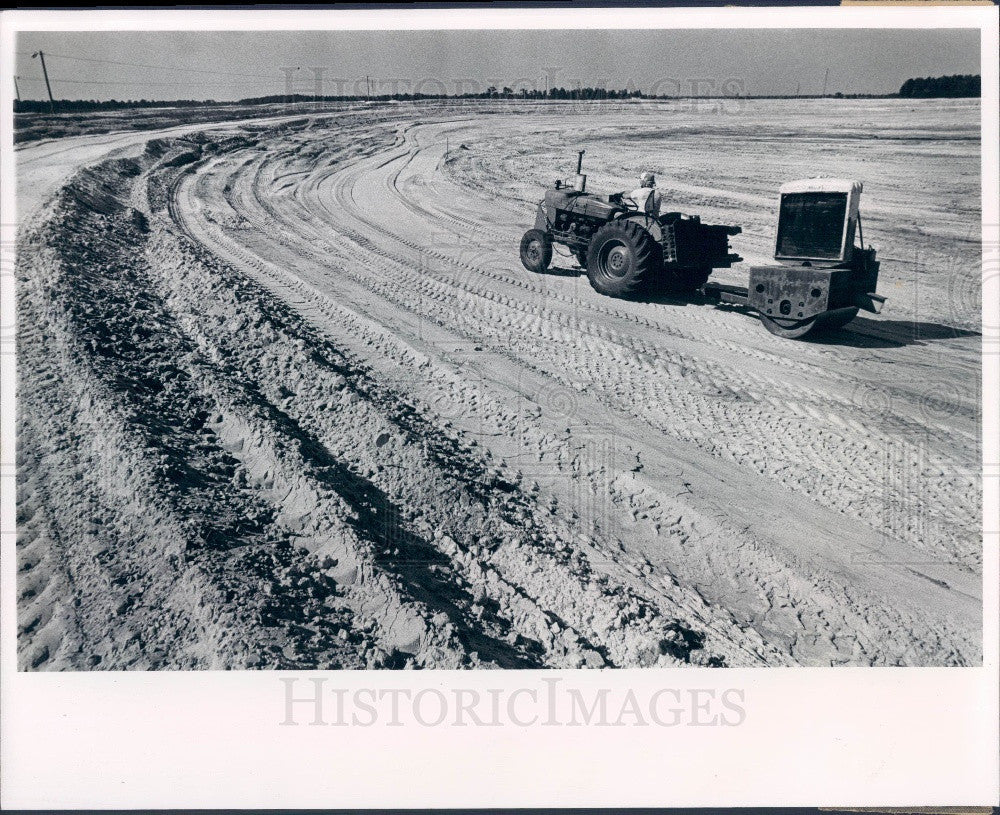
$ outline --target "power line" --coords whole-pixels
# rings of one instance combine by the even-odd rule
[[[179,86],[190,87],[199,84],[234,86],[232,85],[259,85],[261,82],[234,82],[227,80],[221,80],[215,83],[208,83],[198,80],[193,80],[186,82],[167,82],[163,83],[153,82],[128,81],[92,80],[70,80],[53,77],[53,81],[63,84],[102,85],[149,86]],[[42,79],[26,77],[17,77],[23,81],[36,82],[42,82]],[[283,81],[278,77],[273,77],[266,81],[275,82]]]
[[[147,64],[95,58],[88,58],[50,53],[45,56],[86,62],[129,66],[155,69],[160,70],[180,71],[203,74],[236,76],[263,79],[273,79],[271,76],[223,71]],[[21,56],[32,56],[27,52],[16,52]]]
[[[219,77],[245,77],[256,81],[235,81],[222,78],[210,82],[193,78],[189,81],[163,82],[150,82],[138,80],[63,79],[59,77],[52,77],[52,81],[62,84],[99,86],[144,87],[191,87],[198,82],[209,87],[259,86],[262,80],[269,84],[285,81],[287,90],[292,90],[295,80],[289,77],[277,77],[273,75],[264,75],[173,66],[158,65],[106,59],[81,57],[46,52],[43,57],[72,60],[89,63],[115,65],[160,70],[184,72]],[[31,77],[18,76],[17,80],[29,82],[41,82],[44,80]],[[366,97],[370,98],[372,87],[370,77],[366,76]],[[32,57],[42,52],[16,52],[19,56]],[[49,78],[46,71],[45,81],[51,101]]]

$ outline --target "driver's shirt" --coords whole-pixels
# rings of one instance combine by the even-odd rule
[[[654,217],[659,215],[662,200],[662,196],[655,188],[649,187],[641,187],[631,192],[629,197],[636,202],[640,212],[644,212]]]

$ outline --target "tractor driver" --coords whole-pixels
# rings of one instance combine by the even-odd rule
[[[656,183],[655,176],[652,172],[648,171],[642,174],[640,178],[640,187],[632,192],[629,197],[636,203],[638,210],[654,217],[658,217],[662,200],[662,195],[655,188]]]

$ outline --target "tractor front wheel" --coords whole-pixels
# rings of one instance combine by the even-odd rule
[[[522,238],[520,244],[520,258],[522,263],[527,270],[537,273],[546,271],[552,259],[552,244],[550,236],[544,231],[533,229],[527,231]]]
[[[650,234],[635,223],[628,221],[615,220],[606,224],[597,231],[588,248],[586,267],[588,277],[594,289],[602,294],[615,297],[627,297],[642,291],[662,267],[659,246]]]

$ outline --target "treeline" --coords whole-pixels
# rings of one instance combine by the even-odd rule
[[[590,87],[569,89],[559,87],[546,90],[530,89],[523,89],[516,91],[509,87],[497,88],[492,86],[481,92],[475,93],[453,94],[397,93],[372,95],[369,101],[415,101],[439,99],[467,99],[586,100],[646,98],[668,98],[647,95],[638,90],[595,88]],[[240,100],[239,104],[283,103],[310,102],[357,102],[365,98],[354,95],[323,95],[319,96],[298,94],[292,95],[277,94],[268,96]]]
[[[915,78],[908,79],[901,87],[898,96],[906,98],[928,98],[943,97],[947,98],[970,97],[981,97],[981,75],[952,75],[939,77]]]
[[[237,103],[222,103],[211,100],[173,100],[169,101],[157,100],[112,100],[56,100],[51,104],[51,109],[57,112],[82,112],[139,108],[170,107],[198,107],[215,106],[221,104],[239,104]],[[14,100],[14,113],[50,113],[50,104],[47,100]]]
[[[205,107],[225,105],[285,104],[364,101],[364,97],[349,95],[275,94],[232,101],[198,100],[56,100],[51,104],[46,100],[14,100],[14,113],[63,113],[105,111],[140,108],[169,107]],[[409,102],[440,99],[459,100],[463,99],[590,100],[644,98],[667,98],[646,96],[637,90],[592,88],[565,89],[560,87],[547,90],[524,90],[516,92],[509,88],[498,89],[491,87],[480,93],[450,94],[401,93],[373,95],[371,101],[388,101]]]
[[[440,99],[458,100],[491,99],[552,100],[607,100],[701,98],[697,95],[649,95],[639,90],[586,87],[579,88],[519,89],[490,87],[481,92],[454,95],[450,94],[400,93],[373,95],[369,101],[386,102],[409,102]],[[359,102],[365,98],[355,95],[274,94],[235,101],[196,100],[55,100],[50,109],[58,113],[105,111],[139,108],[174,107],[188,108],[224,106],[337,102]],[[944,77],[907,79],[897,94],[827,94],[825,98],[891,98],[978,97],[981,93],[981,79],[979,75],[956,75]],[[48,100],[14,100],[14,113],[50,113]],[[778,94],[741,94],[715,94],[703,98],[781,99],[806,97]]]
[[[612,99],[647,98],[659,98],[644,94],[638,90],[597,88],[593,87],[573,88],[556,87],[545,90],[521,88],[518,92],[509,87],[504,87],[500,89],[490,86],[483,93],[472,95],[478,98],[496,99],[500,98],[513,99],[597,100]]]
[[[373,95],[369,99],[373,102],[410,102],[436,100],[508,99],[513,100],[608,100],[689,98],[682,96],[644,94],[640,90],[593,88],[569,88],[557,87],[546,90],[526,89],[515,91],[509,87],[497,88],[491,87],[479,93],[451,94],[400,93]],[[104,111],[138,108],[169,107],[201,107],[231,105],[322,103],[357,103],[366,99],[355,95],[274,94],[231,101],[197,100],[54,100],[51,110],[57,113]],[[14,113],[49,113],[50,103],[46,100],[14,100]]]

